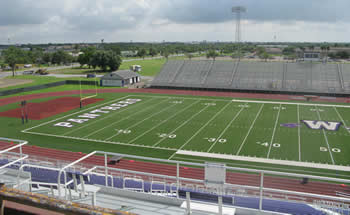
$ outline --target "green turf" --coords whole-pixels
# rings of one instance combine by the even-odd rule
[[[340,107],[320,107],[290,104],[248,103],[244,101],[238,102],[233,102],[228,98],[221,98],[215,99],[207,97],[179,96],[115,93],[107,93],[97,96],[105,99],[104,101],[85,107],[81,113],[75,113],[81,110],[75,110],[46,119],[38,121],[31,121],[26,125],[21,125],[20,119],[1,117],[0,122],[5,129],[0,130],[0,136],[29,140],[31,144],[47,147],[75,151],[90,152],[96,150],[109,151],[162,158],[181,159],[189,161],[194,158],[182,155],[174,154],[178,149],[193,151],[275,159],[322,163],[322,164],[349,165],[350,136],[349,132],[343,124],[338,131],[312,130],[302,123],[300,127],[292,128],[280,127],[281,123],[297,123],[301,120],[345,121],[345,125],[349,125],[350,112],[348,108]],[[83,123],[71,123],[75,126],[71,128],[53,126],[59,122],[65,122],[69,119],[75,119],[82,114],[101,107],[127,99],[128,98],[137,98],[143,100],[119,110],[106,113],[100,113],[101,116]],[[274,165],[260,164],[250,164],[229,160],[224,161],[228,163],[235,163],[239,166],[248,166],[274,169]],[[305,168],[290,167],[289,169],[297,172],[307,171],[325,174],[325,170],[312,170]],[[0,108],[1,111],[13,108],[14,104]],[[210,158],[195,158],[204,161]],[[20,132],[25,129],[27,133]]]
[[[165,59],[147,59],[143,60],[137,60],[133,61],[123,62],[119,69],[122,70],[127,70],[129,69],[131,65],[140,65],[142,68],[142,72],[138,73],[141,75],[144,76],[156,76],[160,71],[163,65],[166,61]]]

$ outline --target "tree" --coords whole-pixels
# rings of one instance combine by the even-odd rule
[[[113,52],[107,52],[107,58],[108,62],[107,64],[109,67],[111,71],[115,71],[119,69],[120,65],[122,64],[122,60],[120,56],[121,55],[118,55]]]
[[[271,58],[270,57],[270,55],[266,52],[265,52],[262,54],[262,58],[266,60],[264,61],[267,62],[267,59]]]
[[[168,61],[169,55],[170,55],[168,51],[169,50],[163,50],[162,52],[162,56],[166,58],[166,61]]]
[[[22,63],[26,63],[25,56],[24,52],[20,49],[16,47],[11,47],[4,51],[4,57],[5,63],[7,63],[12,69],[12,74],[13,78],[15,76],[16,64]]]
[[[186,53],[186,57],[190,60],[193,58],[193,54],[191,53]]]
[[[96,51],[96,48],[92,46],[85,48],[81,50],[84,53],[80,55],[79,54],[78,61],[79,62],[81,66],[86,65],[88,65],[90,69],[91,67],[91,65],[92,57]]]
[[[110,51],[98,51],[93,54],[91,62],[93,68],[99,67],[103,70],[101,71],[107,71],[108,66],[111,71],[117,70],[120,66],[122,62],[120,55],[116,55],[114,52]]]
[[[206,55],[207,57],[208,58],[212,58],[215,62],[215,60],[218,55],[218,53],[214,50],[209,50]]]
[[[137,56],[142,57],[144,59],[147,53],[145,49],[144,48],[140,50],[139,50],[137,54]]]
[[[111,45],[105,45],[105,50],[110,51],[111,51],[115,54],[117,55],[121,55],[121,50],[119,46],[114,44],[109,44]]]
[[[52,54],[48,53],[44,53],[42,58],[43,62],[43,63],[50,64],[52,61]]]
[[[349,54],[349,53],[345,51],[341,51],[336,53],[336,57],[342,59],[348,59],[350,55]]]
[[[64,63],[65,64],[71,62],[71,56],[66,52],[62,50],[60,50],[58,51],[54,53],[53,53],[51,61],[54,64],[60,64]]]
[[[157,50],[152,47],[151,47],[149,51],[149,55],[151,55],[153,57],[158,54]]]

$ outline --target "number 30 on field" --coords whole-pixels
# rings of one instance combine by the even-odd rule
[[[331,151],[336,153],[340,153],[342,151],[340,149],[336,148],[332,148]],[[325,147],[320,147],[320,151],[322,152],[326,152],[329,150]]]

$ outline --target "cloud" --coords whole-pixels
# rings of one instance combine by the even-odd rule
[[[346,0],[295,0],[291,1],[283,0],[219,0],[215,1],[209,0],[170,0],[168,1],[164,1],[159,5],[158,15],[163,18],[166,18],[176,23],[216,23],[228,21],[234,19],[234,17],[231,11],[232,6],[243,6],[247,8],[247,13],[243,14],[243,18],[251,21],[260,22],[266,21],[281,22],[307,21],[314,22],[325,22],[348,21],[350,20],[350,15],[346,12],[346,8],[350,8],[350,1]]]
[[[335,41],[341,38],[346,38],[349,32],[346,27],[350,21],[350,15],[347,11],[350,6],[350,0],[215,0],[82,0],[2,0],[0,4],[0,43],[7,43],[7,38],[11,37],[12,41],[17,43],[76,42],[95,42],[103,38],[107,41],[125,41],[136,40],[140,41],[171,40],[189,41],[194,40],[229,40],[233,37],[235,16],[231,12],[231,7],[239,5],[247,7],[247,11],[242,17],[244,25],[243,29],[246,40],[259,40],[272,37],[273,32],[282,35],[284,39],[293,41],[297,38],[310,38],[314,40],[325,39]]]

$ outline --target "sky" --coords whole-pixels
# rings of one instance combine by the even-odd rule
[[[231,10],[232,6],[244,6],[247,10],[242,16],[241,27],[242,41],[266,42],[348,42],[350,37],[350,15],[348,11],[350,4],[350,0],[58,0],[0,0],[0,44],[74,43],[100,42],[102,38],[106,42],[142,42],[181,41],[185,42],[196,41],[234,41],[235,35],[235,16]]]

